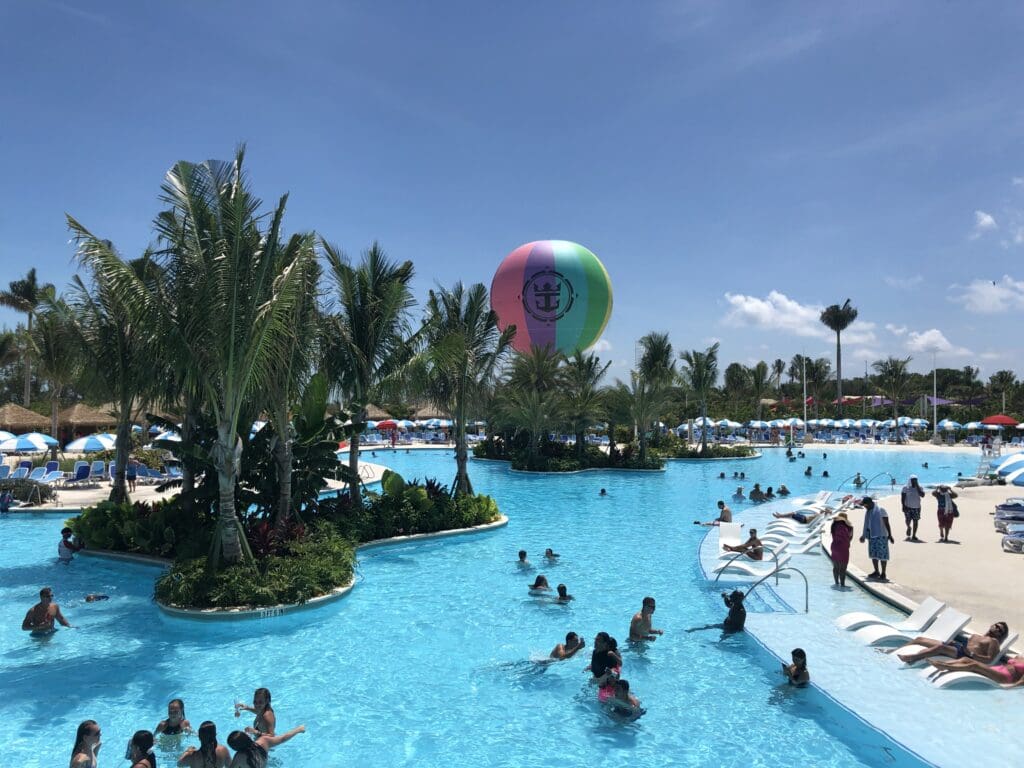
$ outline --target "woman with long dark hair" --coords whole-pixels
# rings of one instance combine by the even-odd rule
[[[251,707],[241,702],[235,703],[235,717],[239,716],[242,710],[253,712],[256,716],[252,727],[244,729],[246,733],[255,738],[261,735],[274,735],[276,730],[276,716],[271,705],[271,694],[268,688],[262,687],[255,690]]]
[[[130,761],[132,768],[156,768],[156,760],[153,749],[155,741],[153,733],[147,730],[140,730],[135,733],[129,742],[125,758]]]
[[[242,731],[232,731],[227,738],[228,745],[236,751],[229,768],[266,768],[269,750],[289,740],[299,733],[305,732],[305,726],[301,725],[279,736],[274,736],[263,734],[254,739]]]
[[[97,768],[97,754],[101,745],[100,739],[101,729],[95,720],[85,720],[78,727],[70,760],[70,768]]]
[[[231,760],[230,754],[227,748],[217,742],[216,725],[211,721],[204,721],[197,730],[200,743],[199,749],[191,745],[178,760],[178,765],[187,768],[228,768]]]
[[[190,722],[185,718],[185,705],[183,699],[178,698],[171,700],[168,704],[168,718],[159,722],[154,731],[155,734],[178,735],[184,733],[191,733],[192,730]]]

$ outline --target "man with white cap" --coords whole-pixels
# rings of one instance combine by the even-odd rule
[[[921,541],[917,535],[918,526],[921,515],[921,501],[925,494],[924,489],[920,486],[916,475],[910,475],[908,482],[901,491],[901,502],[906,524],[906,539],[915,542]]]

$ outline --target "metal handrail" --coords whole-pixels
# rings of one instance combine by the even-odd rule
[[[791,566],[787,566],[777,570],[774,574],[776,577],[776,584],[778,584],[778,573],[782,571],[794,571],[798,573],[803,577],[805,584],[805,613],[809,613],[809,583],[805,574],[800,570]],[[773,574],[769,574],[760,579],[755,584],[751,586],[745,594],[744,599],[759,585]]]
[[[764,577],[762,578],[767,578],[776,573],[776,586],[778,583],[778,579],[777,574],[779,569],[778,552],[775,550],[769,550],[765,547],[766,550],[772,554],[773,559],[775,562],[775,569]],[[745,552],[738,552],[726,562],[726,567],[733,562],[740,556],[747,556]],[[723,567],[716,575],[716,577],[713,583],[717,583],[725,569]]]
[[[896,479],[892,474],[886,471],[878,473],[870,478],[863,487],[863,491],[867,494],[871,484],[874,480],[883,475],[889,478],[891,483],[895,483]]]

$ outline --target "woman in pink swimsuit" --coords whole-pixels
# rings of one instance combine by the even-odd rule
[[[1005,665],[991,666],[966,657],[949,661],[928,660],[930,664],[938,669],[945,671],[966,671],[979,674],[1006,687],[1017,687],[1024,686],[1024,656],[1017,656],[1006,660]]]

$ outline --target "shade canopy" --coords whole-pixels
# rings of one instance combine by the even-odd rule
[[[58,441],[51,436],[36,432],[31,432],[7,439],[0,444],[0,451],[7,451],[29,453],[46,451],[50,448],[58,445]]]
[[[996,468],[996,472],[1000,475],[1006,475],[1013,471],[1020,468],[1024,468],[1024,452],[1019,452],[1003,457]]]
[[[116,439],[108,433],[99,433],[79,438],[65,445],[64,450],[75,452],[92,452],[110,450],[114,450],[116,443]]]
[[[1015,426],[1018,424],[1017,420],[1004,414],[996,414],[985,417],[980,421],[984,425]]]

